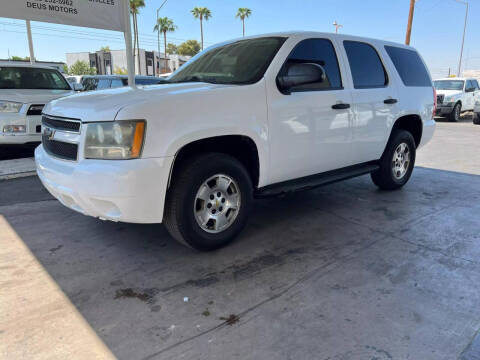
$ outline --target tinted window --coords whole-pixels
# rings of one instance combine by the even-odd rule
[[[392,46],[384,46],[387,52],[402,80],[405,86],[420,87],[431,87],[432,85],[428,72],[422,60],[416,51]]]
[[[254,38],[256,39],[241,40],[212,48],[204,51],[193,58],[170,78],[170,82],[204,82],[228,84],[248,84],[257,82],[261,79],[277,52],[285,41],[285,38],[277,37]]]
[[[334,47],[330,41],[326,39],[308,39],[300,42],[294,49],[289,56],[280,74],[286,73],[289,65],[297,63],[315,63],[322,66],[324,68],[326,75],[326,81],[318,83],[308,84],[303,85],[292,88],[291,91],[319,90],[336,89],[341,89],[342,85],[340,72],[337,58]]]
[[[103,89],[105,89],[110,88],[111,79],[99,79],[97,87],[98,90]]]
[[[479,89],[479,85],[477,80],[472,80],[474,86],[477,91]]]
[[[464,86],[464,81],[462,80],[438,80],[434,81],[434,87],[438,90],[463,90]]]
[[[123,87],[124,85],[122,79],[112,79],[111,86],[111,88]]]
[[[348,58],[355,88],[372,88],[385,86],[388,82],[387,76],[385,70],[376,50],[370,45],[365,43],[352,41],[344,41],[344,45]]]
[[[66,80],[57,70],[40,68],[26,67],[0,67],[0,89],[41,89],[64,90],[71,90],[70,86]]]
[[[474,88],[474,85],[472,81],[471,80],[467,80],[466,87],[464,88],[469,89]]]

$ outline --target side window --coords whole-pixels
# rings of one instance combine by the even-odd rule
[[[393,63],[405,86],[410,87],[431,87],[432,85],[428,72],[423,62],[417,52],[413,50],[392,46],[385,46],[385,49]]]
[[[472,80],[467,80],[466,84],[465,89],[475,88],[475,87]]]
[[[474,86],[476,90],[479,90],[479,88],[480,90],[479,85],[477,80],[472,80]]]
[[[291,89],[291,91],[305,91],[328,90],[342,89],[342,84],[338,61],[334,48],[330,40],[324,39],[308,39],[300,42],[291,52],[280,73],[282,74],[286,72],[291,64],[300,63],[314,63],[322,66],[325,71],[326,81],[316,83],[300,85]]]
[[[122,79],[112,79],[111,86],[111,88],[123,87],[124,86],[123,83]]]
[[[109,79],[100,79],[98,82],[97,90],[104,89],[110,88],[110,86],[111,80]]]
[[[344,41],[344,45],[350,66],[353,79],[354,87],[357,89],[383,87],[388,84],[388,80],[386,72],[376,50],[370,45],[366,43],[354,41]]]

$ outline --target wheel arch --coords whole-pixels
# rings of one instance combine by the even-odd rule
[[[258,187],[260,179],[260,159],[258,146],[252,138],[247,135],[221,135],[197,139],[183,145],[177,150],[172,163],[170,173],[168,187],[171,181],[182,162],[195,155],[201,153],[212,152],[225,153],[239,160],[245,167],[250,175],[254,188]]]
[[[398,129],[405,130],[411,133],[415,141],[416,148],[420,145],[423,131],[423,123],[421,117],[417,114],[407,114],[409,115],[404,115],[398,118],[393,125],[390,134],[389,141],[392,136],[394,130]]]

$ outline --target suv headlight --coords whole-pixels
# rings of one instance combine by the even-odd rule
[[[23,105],[23,103],[14,102],[8,101],[4,101],[0,100],[0,114],[1,112],[6,113],[19,113]]]
[[[141,120],[137,121],[132,120],[130,121],[117,121],[109,122],[89,123],[87,126],[84,153],[84,158],[89,159],[97,159],[122,160],[140,158],[143,147],[145,131],[145,121]]]

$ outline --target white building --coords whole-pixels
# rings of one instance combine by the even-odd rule
[[[99,75],[108,75],[127,70],[127,63],[126,50],[111,50],[109,51],[99,51],[92,53],[87,52],[71,53],[66,53],[67,64],[69,67],[79,60],[87,62],[92,67],[96,68]],[[166,59],[164,54],[156,51],[147,51],[140,48],[140,67],[136,56],[135,59],[136,75],[159,76],[160,74],[173,72],[190,59],[190,56],[184,56],[172,54]]]

